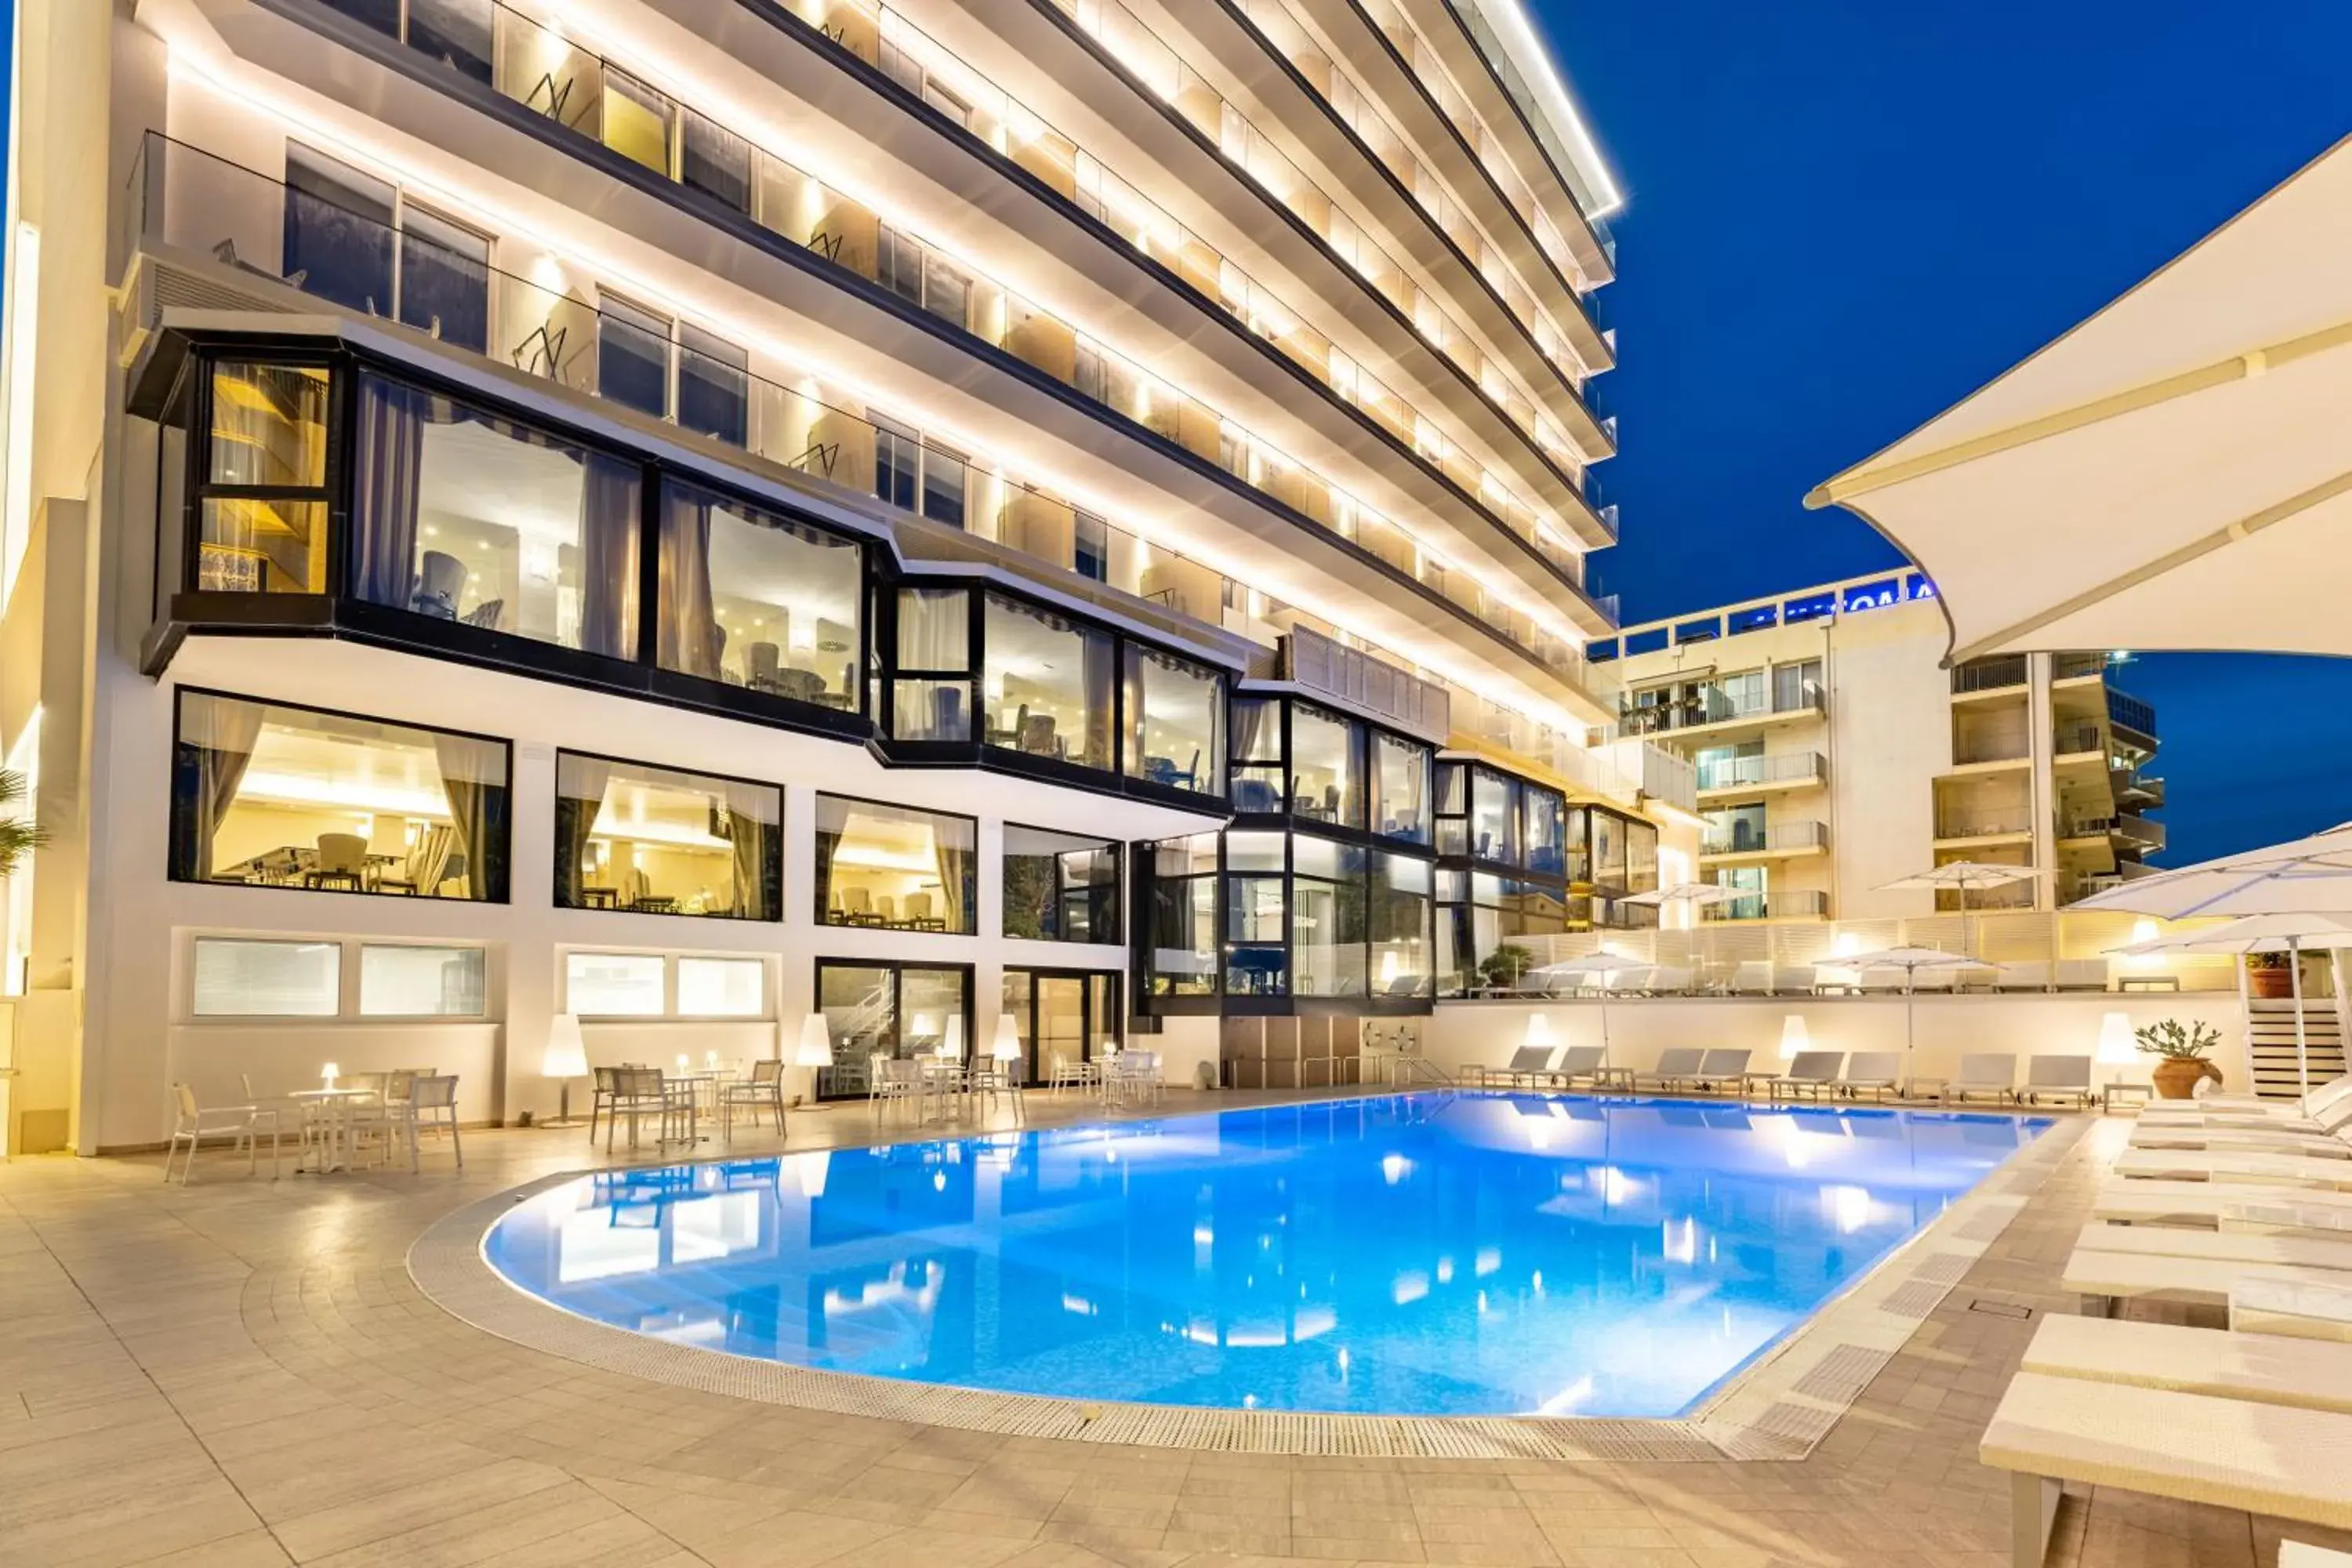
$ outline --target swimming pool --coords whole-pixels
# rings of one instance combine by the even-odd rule
[[[581,1317],[676,1342],[814,1368],[1013,1393],[1179,1405],[1413,1415],[1537,1414],[1655,1417],[1683,1414],[2052,1123],[2020,1117],[1442,1091],[583,1175],[524,1199],[488,1231],[484,1257],[512,1285]]]

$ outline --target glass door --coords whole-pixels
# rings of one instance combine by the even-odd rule
[[[971,971],[965,967],[927,967],[820,960],[816,971],[818,1008],[825,1018],[834,1060],[816,1073],[819,1100],[850,1099],[868,1094],[881,1060],[949,1052],[968,1057],[974,1048],[968,1015]]]
[[[1003,1010],[1013,1019],[1022,1047],[1025,1083],[1050,1083],[1056,1058],[1068,1064],[1096,1060],[1118,1047],[1120,1037],[1118,1005],[1119,976],[1114,973],[1007,968],[1003,974]]]

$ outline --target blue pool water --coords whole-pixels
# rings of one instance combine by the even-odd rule
[[[1564,1414],[1667,1417],[1687,1409],[2051,1123],[2007,1116],[1440,1092],[587,1175],[525,1200],[489,1231],[486,1257],[513,1284],[572,1313],[667,1340],[805,1366],[1010,1392],[1170,1405],[1407,1415]]]

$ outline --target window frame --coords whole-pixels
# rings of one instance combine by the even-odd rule
[[[971,830],[969,876],[970,889],[966,901],[971,930],[964,931],[949,931],[935,932],[901,931],[897,934],[973,938],[980,936],[979,892],[982,850],[978,816],[820,789],[814,794],[811,840],[813,874],[816,868],[815,840],[824,834],[823,816],[824,802],[835,801],[967,823]],[[868,929],[830,920],[828,877],[813,875],[815,926],[824,930]]]
[[[186,932],[184,984],[174,983],[173,1021],[205,1027],[232,1024],[269,1027],[404,1024],[459,1026],[493,1025],[502,1016],[496,994],[501,974],[494,961],[497,942],[483,941],[302,933],[299,931],[257,931],[196,928]],[[197,1011],[195,1002],[195,955],[198,945],[206,942],[336,948],[337,1006],[333,1013],[205,1013]],[[367,1012],[362,1005],[363,953],[371,948],[480,952],[483,963],[482,1009],[471,1014]]]
[[[976,964],[964,961],[892,957],[867,958],[820,953],[812,959],[810,994],[814,1014],[823,1016],[824,977],[828,969],[883,971],[888,973],[891,992],[890,1047],[894,1057],[899,1048],[905,1016],[904,981],[906,971],[952,972],[961,975],[961,1016],[966,1020],[965,1047],[968,1060],[993,1043],[976,1038]],[[812,1084],[813,1097],[816,1103],[853,1102],[865,1090],[828,1093]],[[832,1040],[828,1027],[828,1050]]]
[[[1128,881],[1126,842],[1115,837],[1101,837],[1009,821],[1003,822],[998,858],[999,914],[998,935],[1002,940],[1051,942],[1066,945],[1120,946],[1125,941]],[[1066,929],[1066,905],[1074,897],[1085,898],[1091,882],[1076,890],[1063,889],[1060,879],[1064,859],[1074,855],[1110,853],[1113,871],[1108,901],[1112,933],[1081,939],[1066,935],[1020,936],[1005,928],[1010,910],[1004,862],[1013,856],[1004,846],[1004,835],[1015,830],[1084,840],[1085,846],[1055,852],[1050,858],[1055,865],[1055,881],[1052,897],[1057,931]],[[1046,859],[1047,856],[1029,855],[1021,858]]]
[[[784,785],[744,776],[719,773],[610,755],[580,748],[557,746],[550,797],[551,810],[551,833],[560,832],[565,799],[562,784],[563,761],[569,757],[625,768],[640,769],[772,792],[775,797],[776,814],[771,867],[773,880],[765,890],[767,905],[776,912],[762,917],[677,910],[646,910],[565,901],[561,858],[552,858],[550,886],[551,908],[563,911],[647,915],[658,918],[734,921],[751,924],[782,923],[786,855],[783,844],[789,833],[788,793]]]
[[[573,1013],[585,1024],[710,1023],[742,1024],[772,1023],[780,1015],[782,977],[770,962],[782,956],[772,951],[736,951],[695,947],[562,942],[555,944],[562,1010],[573,1011],[572,961],[576,957],[656,959],[662,966],[662,994],[660,1010],[649,1013]],[[758,1010],[751,1014],[685,1013],[679,1006],[679,974],[681,963],[689,961],[757,963],[761,971],[761,1001]]]
[[[355,377],[342,356],[331,351],[253,343],[240,347],[226,346],[192,356],[192,380],[184,445],[180,520],[181,556],[177,593],[251,600],[318,600],[341,596],[344,591],[349,510],[344,501],[347,469],[343,436],[349,426],[348,403]],[[234,364],[322,371],[329,377],[324,434],[325,458],[321,486],[245,485],[214,481],[210,477],[215,425],[214,379],[222,367]],[[281,591],[200,588],[204,503],[215,500],[272,502],[314,502],[322,506],[327,532],[325,582],[316,590]]]

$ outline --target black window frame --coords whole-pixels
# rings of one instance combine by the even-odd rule
[[[1073,944],[1118,946],[1125,941],[1124,896],[1127,879],[1125,842],[1114,837],[1096,838],[1092,836],[1006,820],[1002,826],[1004,836],[1018,830],[1086,841],[1084,845],[1045,855],[1013,856],[1001,835],[997,859],[1000,897],[998,935],[1004,940],[1046,942]],[[1039,933],[1016,932],[1010,927],[1013,907],[1008,862],[1015,858],[1053,861],[1055,879],[1049,900],[1054,930]],[[1073,856],[1109,854],[1111,875],[1108,884],[1090,881],[1073,889],[1064,883],[1066,858]],[[1108,935],[1069,936],[1068,906],[1075,899],[1104,912],[1110,929]],[[1107,892],[1090,890],[1106,887]]]
[[[785,786],[768,781],[599,752],[582,748],[558,746],[551,783],[552,842],[551,891],[551,906],[559,910],[622,913],[701,921],[719,920],[777,925],[783,921],[783,847],[788,826]],[[763,900],[772,913],[762,915],[723,914],[646,908],[572,900],[566,895],[566,827],[582,797],[567,795],[563,788],[563,765],[567,757],[724,784],[740,785],[773,793],[775,807],[775,824],[763,857]]]
[[[980,936],[979,889],[982,851],[979,817],[960,813],[834,791],[814,791],[812,807],[812,844],[814,922],[820,929],[868,929],[853,922],[834,920],[829,903],[831,857],[821,847],[825,831],[823,821],[825,802],[834,801],[965,823],[972,831],[963,892],[970,930],[919,932],[911,928],[898,928],[908,933],[968,938]]]
[[[907,971],[959,973],[961,980],[961,1016],[967,1022],[965,1045],[967,1056],[987,1048],[989,1042],[973,1038],[977,1031],[975,966],[972,963],[950,960],[930,961],[916,958],[865,958],[824,953],[813,958],[811,997],[821,1017],[823,1009],[824,978],[827,970],[874,970],[889,973],[891,989],[891,1050],[895,1057],[899,1047],[906,1013],[904,1003],[904,977]],[[829,1066],[816,1070],[813,1089],[818,1103],[836,1103],[852,1100],[868,1093],[865,1088],[829,1091],[824,1086],[824,1075],[835,1069]]]

